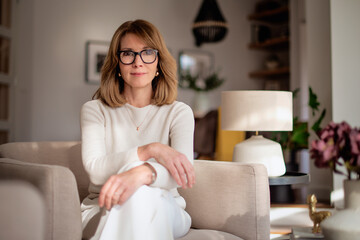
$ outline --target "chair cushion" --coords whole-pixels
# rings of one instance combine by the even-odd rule
[[[183,237],[176,239],[179,240],[241,240],[243,239],[233,235],[225,232],[213,230],[200,229],[202,230],[196,229],[190,229],[189,233]]]

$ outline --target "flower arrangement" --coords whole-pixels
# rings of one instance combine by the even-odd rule
[[[189,71],[188,71],[180,75],[179,86],[182,88],[188,88],[194,90],[198,92],[205,92],[213,90],[219,87],[223,84],[225,80],[224,79],[219,77],[217,72],[214,72],[208,76],[204,78],[200,78],[199,74],[195,76],[191,75]]]
[[[344,121],[339,123],[330,122],[327,126],[320,131],[318,135],[320,139],[312,141],[310,152],[311,158],[315,160],[315,165],[320,168],[330,167],[335,173],[346,175],[349,180],[351,180],[354,174],[356,179],[360,179],[360,129],[356,128],[351,128],[349,124]],[[347,172],[345,174],[339,170],[339,166],[343,166],[344,164]],[[343,158],[343,163],[339,160]]]

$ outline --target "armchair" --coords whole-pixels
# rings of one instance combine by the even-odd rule
[[[244,239],[248,240],[255,239],[270,239],[270,221],[269,217],[270,201],[268,178],[266,169],[263,165],[197,160],[194,163],[196,174],[196,185],[191,189],[179,189],[180,193],[185,199],[187,203],[186,209],[192,218],[192,228],[188,234],[178,240],[203,240],[216,239],[233,240]],[[89,182],[88,176],[83,168],[81,158],[81,146],[79,142],[24,142],[22,143],[11,143],[0,145],[0,182],[11,179],[22,180],[30,183],[36,187],[44,197],[46,217],[45,235],[44,239],[82,239],[80,203],[86,196]]]

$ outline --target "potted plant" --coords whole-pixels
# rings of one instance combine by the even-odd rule
[[[194,104],[193,109],[194,107],[194,113],[199,116],[205,114],[209,109],[209,103],[208,99],[207,92],[211,91],[219,87],[223,84],[225,80],[218,75],[218,71],[215,71],[206,77],[202,78],[199,74],[195,76],[191,74],[189,70],[181,74],[180,73],[179,85],[181,88],[185,88],[193,90],[196,92]]]
[[[346,175],[348,180],[355,179],[360,180],[360,130],[357,128],[353,128],[346,122],[344,121],[339,123],[330,122],[326,127],[319,132],[319,139],[312,141],[310,150],[311,158],[315,160],[315,165],[320,168],[329,167],[336,173]],[[339,169],[341,166],[345,166],[346,173]]]
[[[289,153],[290,157],[289,156],[290,161],[287,165],[288,171],[297,171],[297,164],[295,155],[297,151],[308,148],[308,139],[310,135],[308,127],[308,122],[299,121],[299,117],[293,117],[293,131],[287,132],[273,132],[273,140],[280,143],[284,151]],[[310,129],[316,133],[320,131],[322,122],[326,114],[326,109],[320,109],[320,104],[318,100],[317,96],[313,91],[311,87],[308,88],[309,94],[308,106],[311,110],[312,116],[318,119],[312,125]],[[299,89],[293,90],[293,98],[296,98],[299,91]]]
[[[331,217],[323,222],[321,226],[324,232],[325,239],[358,239],[360,232],[358,225],[360,218],[360,128],[353,128],[346,122],[344,121],[339,123],[330,122],[326,127],[319,132],[319,139],[312,141],[310,150],[311,158],[315,160],[315,165],[320,168],[330,168],[335,173],[347,176],[347,180],[344,181],[344,190],[345,210],[337,212]]]

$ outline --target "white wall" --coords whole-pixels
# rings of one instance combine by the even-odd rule
[[[195,49],[194,40],[191,30],[191,26],[202,1],[198,0],[134,0],[130,1],[110,0],[19,0],[15,6],[17,15],[17,34],[15,68],[16,79],[15,86],[15,117],[14,141],[76,140],[80,140],[79,113],[82,104],[91,98],[97,87],[85,83],[85,41],[90,40],[97,40],[110,41],[112,35],[118,26],[125,21],[140,18],[148,20],[157,26],[163,34],[166,42],[176,59],[180,50],[185,49]],[[226,78],[226,82],[222,88],[211,93],[211,107],[217,107],[220,103],[220,91],[224,89],[260,89],[260,82],[248,78],[249,71],[259,68],[259,61],[255,61],[261,54],[247,49],[247,45],[250,39],[250,24],[245,17],[254,10],[254,1],[223,0],[218,2],[229,25],[229,32],[224,41],[216,44],[206,44],[200,48],[212,52],[215,58],[215,66],[221,68],[221,74]],[[194,93],[188,90],[180,90],[179,99],[191,104]]]
[[[360,1],[349,0],[337,1],[331,0],[331,24],[332,72],[332,107],[333,105],[332,117],[335,122],[347,121],[353,127],[360,127],[360,112],[359,110],[360,96],[359,92],[360,88],[360,82],[359,78],[360,74],[360,29],[356,26],[360,21]],[[341,194],[336,194],[336,192],[341,193],[340,189],[342,189],[344,177],[334,173],[334,190],[336,190],[333,199],[337,207],[342,207],[343,202],[338,200],[337,196],[341,196]]]
[[[318,1],[307,0],[305,5],[306,19],[306,53],[307,75],[309,85],[317,95],[320,103],[320,109],[325,108],[327,112],[322,124],[323,127],[330,121],[332,120],[332,109],[331,58],[330,24],[330,2],[327,0],[316,0]],[[332,177],[330,169],[320,169],[315,167],[313,160],[310,160],[310,171],[311,181],[309,185],[309,193],[315,193],[318,199],[323,200],[329,200],[332,187]],[[309,112],[309,127],[317,120],[318,116],[317,114],[314,119]],[[316,139],[315,134],[310,130],[311,135],[309,141]]]

